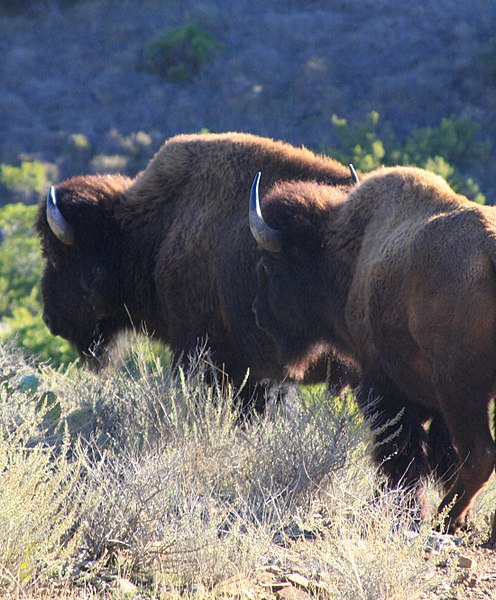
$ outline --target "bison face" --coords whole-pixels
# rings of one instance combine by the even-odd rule
[[[118,260],[120,244],[119,234],[105,205],[111,195],[117,193],[127,180],[88,176],[69,180],[57,189],[51,188],[45,203],[41,204],[36,225],[40,238],[43,255],[46,260],[41,286],[44,309],[44,320],[52,334],[60,336],[74,344],[82,357],[95,367],[106,363],[108,345],[116,335],[122,311],[117,309],[118,289]]]
[[[257,267],[258,290],[253,305],[257,326],[271,336],[276,344],[279,360],[288,370],[291,376],[299,378],[303,375],[299,372],[303,361],[315,352],[316,347],[321,347],[318,320],[312,318],[312,306],[313,300],[311,290],[315,283],[312,279],[314,270],[311,266],[299,261],[292,255],[272,256],[267,254],[262,256]]]
[[[47,263],[42,277],[41,286],[44,308],[43,319],[52,334],[63,337],[73,344],[84,359],[95,367],[105,362],[107,347],[114,335],[113,319],[98,289],[104,281],[104,275],[101,269],[88,269],[82,260],[67,261],[60,259]]]
[[[258,194],[258,184],[260,176],[258,173],[253,183],[250,204],[250,229],[261,251],[261,257],[257,267],[258,289],[253,305],[253,309],[258,327],[273,337],[277,347],[279,360],[293,377],[301,377],[302,364],[308,363],[308,357],[322,350],[321,336],[319,330],[319,320],[313,317],[315,310],[319,305],[318,299],[314,297],[321,262],[320,255],[322,249],[310,232],[303,232],[310,224],[300,218],[294,219],[294,215],[277,223],[277,229],[267,224],[262,216]],[[286,224],[297,222],[298,234],[291,230],[292,226]],[[271,196],[273,207],[277,204],[277,198]],[[284,211],[287,217],[287,207]]]

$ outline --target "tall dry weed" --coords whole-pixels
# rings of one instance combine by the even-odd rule
[[[63,591],[64,597],[76,597],[76,589],[119,597],[121,584],[131,585],[131,594],[157,598],[170,594],[213,596],[226,581],[245,579],[256,598],[259,573],[267,571],[298,572],[317,584],[323,597],[364,598],[419,598],[440,583],[439,557],[425,553],[429,528],[412,533],[413,520],[408,512],[409,500],[400,490],[377,497],[379,478],[369,459],[370,432],[357,412],[352,393],[337,398],[325,390],[295,390],[292,404],[270,405],[265,415],[246,418],[237,410],[236,394],[210,365],[207,354],[198,353],[190,371],[172,370],[155,357],[145,345],[136,346],[129,360],[97,376],[75,366],[62,370],[30,364],[8,349],[0,348],[0,592],[36,597],[36,590]]]

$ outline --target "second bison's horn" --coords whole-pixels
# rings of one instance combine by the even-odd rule
[[[351,176],[354,182],[354,183],[358,184],[360,181],[353,164],[350,163],[349,166]]]
[[[282,248],[282,237],[279,231],[270,227],[264,220],[261,211],[259,195],[259,184],[261,173],[257,172],[252,184],[250,198],[249,221],[251,233],[259,246],[268,251],[275,253],[281,252]]]
[[[63,243],[67,245],[73,245],[75,242],[74,231],[72,226],[65,219],[57,205],[57,201],[55,192],[55,188],[51,186],[47,197],[46,212],[47,220],[50,227],[55,236]]]

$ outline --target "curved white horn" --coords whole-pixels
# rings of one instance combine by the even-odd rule
[[[358,184],[360,181],[353,164],[350,163],[349,166],[351,176],[354,182],[354,183]]]
[[[252,184],[250,198],[249,221],[251,232],[257,243],[265,250],[275,253],[281,252],[282,248],[282,239],[281,232],[270,227],[264,220],[261,211],[259,195],[259,183],[261,174],[259,171],[255,176]]]
[[[57,205],[57,201],[54,186],[51,186],[47,196],[46,214],[48,223],[55,236],[63,243],[67,245],[72,245],[75,243],[75,239],[73,227],[68,223],[60,211]]]

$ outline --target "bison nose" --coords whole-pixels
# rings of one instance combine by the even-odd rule
[[[53,320],[53,319],[50,318],[48,314],[44,313],[43,316],[43,321],[51,333],[51,334],[55,336],[59,334],[58,333],[56,325]]]

